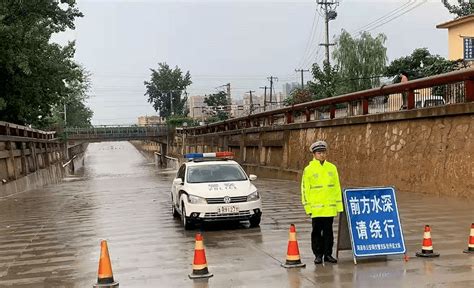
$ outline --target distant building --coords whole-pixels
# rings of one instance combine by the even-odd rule
[[[165,123],[165,119],[160,117],[161,116],[141,116],[139,117],[138,118],[138,126],[145,126],[156,125]]]
[[[251,107],[252,109],[252,113],[255,113],[263,111],[264,101],[264,96],[262,95],[258,96],[253,94],[252,97],[252,102],[249,94],[245,94],[243,97],[243,106],[244,114],[246,113],[247,116],[250,112]],[[267,100],[268,102],[268,97]]]
[[[206,108],[204,108],[208,106],[204,102],[205,96],[191,96],[189,97],[188,98],[187,103],[189,111],[189,116],[194,119],[202,119],[202,118],[207,116],[205,113]]]
[[[244,112],[243,99],[232,99],[232,102],[230,116],[232,118],[240,117],[244,115]]]
[[[286,98],[283,94],[282,92],[278,92],[276,95],[276,101],[278,104],[282,104],[280,103],[283,102]]]
[[[288,97],[291,93],[292,91],[298,88],[302,85],[296,82],[292,82],[290,83],[285,83],[283,86],[283,91],[282,93],[283,99],[280,100],[282,101]]]
[[[448,42],[449,60],[454,60],[463,59],[467,61],[472,61],[469,63],[474,63],[474,14],[472,14],[467,16],[461,17],[454,20],[437,25],[436,28],[441,29],[448,29]]]

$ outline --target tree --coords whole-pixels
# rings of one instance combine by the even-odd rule
[[[49,120],[45,119],[45,123],[49,122],[49,127],[57,129],[55,126],[64,127],[90,127],[93,114],[93,111],[85,105],[85,101],[90,97],[87,94],[90,88],[90,75],[86,70],[82,68],[82,73],[81,78],[76,81],[72,82],[71,92],[66,99],[63,99],[63,103],[54,106],[52,116]],[[66,124],[64,121],[64,112],[66,112]],[[63,111],[65,107],[67,111]]]
[[[150,81],[144,81],[147,91],[144,95],[148,95],[148,102],[153,104],[154,111],[159,111],[160,116],[167,118],[172,115],[177,115],[186,116],[188,112],[185,106],[187,100],[186,96],[182,98],[182,95],[188,86],[192,84],[190,73],[187,71],[184,75],[180,68],[176,67],[172,70],[167,63],[158,63],[158,70],[151,69],[151,76]]]
[[[228,101],[227,95],[228,94],[223,91],[218,92],[205,97],[204,102],[207,106],[211,107],[213,115],[213,116],[208,118],[208,122],[214,122],[221,121],[225,120],[229,118],[229,108],[230,103]]]
[[[297,88],[291,92],[289,97],[284,100],[284,105],[286,106],[290,106],[302,103],[308,102],[312,100],[313,100],[313,95],[309,89],[305,89]]]
[[[187,127],[197,126],[197,121],[192,118],[180,115],[173,115],[175,116],[171,116],[167,119],[167,123],[170,125],[178,127],[186,126]]]
[[[308,90],[313,94],[312,99],[317,100],[334,96],[339,95],[342,88],[342,84],[340,75],[338,71],[338,66],[332,66],[324,60],[323,69],[320,68],[318,64],[314,63],[311,70],[313,77],[313,81],[308,81]]]
[[[462,67],[462,60],[452,61],[444,58],[438,55],[432,55],[427,48],[418,48],[413,51],[411,55],[399,58],[392,61],[383,74],[387,77],[394,77],[394,83],[400,82],[400,73],[403,72],[407,75],[409,79],[414,79],[432,76],[457,70]]]
[[[380,76],[384,71],[387,61],[385,42],[387,38],[384,34],[379,34],[374,38],[367,32],[362,33],[359,38],[353,38],[347,31],[343,30],[337,41],[336,47],[332,57],[336,60],[339,70],[339,77],[344,79],[344,91],[339,92],[347,93],[364,90],[380,86]]]
[[[454,5],[450,4],[448,0],[443,0],[441,1],[451,14],[456,14],[458,18],[459,17],[468,16],[466,15],[474,14],[474,1],[472,0],[458,0],[458,5]]]
[[[393,81],[395,83],[400,82],[400,73],[403,72],[407,75],[410,80],[432,76],[457,70],[464,66],[463,60],[450,61],[438,55],[433,55],[425,48],[414,49],[411,55],[394,60],[386,69],[385,76],[390,77],[395,77]],[[431,95],[442,95],[447,102],[459,102],[462,92],[454,87],[442,86],[437,87],[433,87],[431,91]]]
[[[75,82],[83,80],[83,69],[72,60],[75,52],[74,42],[69,43],[63,47],[50,41],[52,34],[74,28],[74,18],[83,16],[76,7],[76,0],[59,1],[51,0],[23,1],[15,0],[5,0],[0,2],[0,120],[26,125],[30,124],[39,128],[49,125],[54,108],[75,93]]]

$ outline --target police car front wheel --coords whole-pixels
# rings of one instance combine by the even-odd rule
[[[185,207],[183,202],[182,205],[182,212],[181,217],[184,229],[186,230],[190,230],[194,228],[194,225],[190,219],[186,216],[186,212]]]
[[[251,218],[250,217],[249,223],[250,221],[250,227],[258,227],[261,221],[261,215],[256,215]]]
[[[173,218],[178,218],[180,214],[179,213],[176,209],[175,205],[174,204],[173,197],[171,197],[172,211]]]

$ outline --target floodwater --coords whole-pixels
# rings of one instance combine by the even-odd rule
[[[339,264],[314,265],[310,245],[311,221],[305,215],[300,203],[299,184],[291,181],[260,179],[255,182],[262,196],[264,213],[260,227],[250,229],[246,223],[238,224],[207,225],[192,231],[184,231],[178,219],[172,219],[170,204],[170,187],[175,171],[157,168],[144,157],[129,142],[103,142],[89,145],[85,160],[85,168],[80,174],[64,179],[63,183],[14,195],[0,200],[0,287],[91,287],[96,282],[101,239],[107,239],[115,279],[124,287],[374,287],[474,287],[474,254],[465,254],[461,251],[467,248],[470,224],[474,221],[474,201],[441,198],[411,193],[399,193],[397,197],[409,258],[406,263],[401,255],[360,261],[354,265],[350,251],[340,251]],[[191,271],[194,252],[194,234],[202,230],[209,269],[215,276],[207,280],[189,280],[188,275]],[[290,223],[296,224],[300,254],[307,268],[286,270],[280,266],[285,260]],[[425,259],[413,257],[421,248],[424,224],[431,224],[434,250],[442,255],[438,258]]]

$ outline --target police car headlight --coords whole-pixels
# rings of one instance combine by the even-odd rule
[[[192,195],[188,195],[188,202],[192,204],[206,204],[207,202],[205,198]]]
[[[256,192],[250,194],[250,195],[247,196],[247,201],[255,201],[259,199],[260,199],[260,197],[258,191],[254,191]]]

